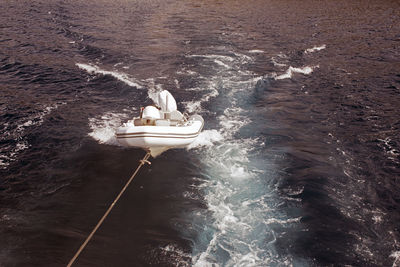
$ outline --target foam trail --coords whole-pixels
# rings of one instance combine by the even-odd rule
[[[126,74],[115,71],[108,71],[100,69],[98,66],[79,63],[76,63],[76,66],[88,72],[88,73],[95,74],[109,75],[125,83],[130,86],[138,88],[144,88],[139,83],[139,82],[131,78]]]
[[[221,55],[191,55],[187,57],[194,57],[210,59],[215,63],[227,69],[230,69],[231,67],[232,66],[228,64],[231,63],[235,60],[233,57]]]
[[[194,112],[198,112],[202,111],[202,109],[201,104],[210,101],[211,98],[216,98],[219,94],[218,90],[216,88],[216,84],[212,81],[210,81],[206,87],[206,89],[196,88],[186,89],[189,91],[197,91],[199,90],[208,91],[210,92],[204,94],[201,98],[200,100],[196,100],[183,102],[187,111],[190,113]]]
[[[324,44],[320,46],[315,46],[312,48],[307,49],[304,51],[307,55],[307,53],[311,53],[325,49],[326,49],[326,45]]]
[[[222,66],[228,69],[230,68],[230,66],[217,59],[214,59],[214,62],[221,66]]]
[[[275,66],[280,67],[284,67],[288,65],[286,64],[277,62],[277,60],[274,56],[271,60],[274,65]]]
[[[307,75],[312,73],[313,72],[313,68],[315,68],[315,67],[311,67],[307,66],[302,68],[297,68],[290,66],[286,72],[285,73],[275,77],[274,79],[277,80],[288,79],[292,78],[293,74],[296,73],[306,74]],[[319,66],[315,66],[317,67]]]
[[[260,53],[264,53],[264,51],[263,50],[253,49],[255,50],[250,50],[247,52],[251,53],[255,53],[253,54]]]
[[[231,61],[221,59],[228,67],[216,65],[214,61],[210,61],[210,55],[196,57],[205,59],[199,64],[208,65],[215,70],[215,74],[204,79],[204,86],[192,89],[198,94],[201,89],[205,92],[196,99],[186,103],[187,109],[199,112],[215,113],[219,129],[205,130],[199,136],[188,148],[198,152],[202,162],[205,166],[207,179],[198,188],[204,192],[204,199],[207,205],[207,210],[203,215],[201,211],[197,211],[193,215],[195,227],[203,230],[199,233],[199,239],[194,243],[192,259],[193,266],[267,266],[282,262],[282,257],[277,261],[278,257],[274,247],[275,234],[270,225],[285,225],[298,223],[299,218],[288,218],[277,210],[279,199],[274,192],[275,188],[269,188],[267,177],[273,179],[273,163],[265,162],[256,167],[252,162],[262,160],[257,151],[265,145],[260,137],[240,138],[240,130],[246,127],[250,127],[252,120],[252,114],[244,106],[256,83],[260,78],[250,71],[242,70],[243,63],[253,61],[251,57],[233,52],[229,53],[235,55]],[[201,104],[216,100],[218,107],[215,112],[211,105],[211,110],[201,110]],[[218,97],[220,89],[224,92],[223,97]]]

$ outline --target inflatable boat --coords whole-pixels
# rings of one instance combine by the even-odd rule
[[[141,109],[139,117],[129,120],[116,130],[116,137],[119,143],[124,146],[137,147],[152,151],[159,150],[163,150],[176,147],[184,147],[193,142],[202,130],[204,123],[203,118],[199,115],[195,115],[188,117],[177,110],[176,101],[168,91],[164,90],[158,94],[158,101],[157,105],[151,105]]]

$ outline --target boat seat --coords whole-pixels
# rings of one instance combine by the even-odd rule
[[[180,121],[184,120],[184,117],[182,113],[177,110],[175,110],[171,112],[170,113],[169,119],[173,121]]]
[[[152,118],[139,118],[134,120],[134,125],[137,126],[155,126],[157,120]]]
[[[165,119],[159,119],[155,121],[155,125],[158,126],[170,126],[170,121]]]
[[[143,126],[144,125],[142,119],[138,118],[140,119],[134,119],[134,125],[137,126]]]

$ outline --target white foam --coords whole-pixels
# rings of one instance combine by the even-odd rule
[[[187,257],[190,255],[184,252],[179,248],[175,245],[169,244],[170,245],[165,245],[167,246],[160,248],[164,251],[170,253],[168,252],[173,252],[178,254],[179,255],[183,257]]]
[[[252,53],[264,53],[264,51],[263,50],[253,49],[255,50],[250,50],[247,52]]]
[[[231,62],[235,60],[233,57],[226,56],[220,55],[190,55],[187,57],[198,57],[212,59],[216,59],[223,60]]]
[[[208,210],[212,212],[212,221],[206,221],[207,227],[204,233],[200,233],[202,240],[208,240],[208,243],[194,244],[194,251],[192,261],[194,266],[211,266],[220,264],[226,266],[258,266],[268,264],[272,260],[263,240],[267,236],[274,236],[273,232],[268,225],[273,223],[285,225],[285,224],[298,223],[299,218],[273,217],[274,210],[270,205],[273,194],[267,190],[264,183],[267,170],[264,164],[259,164],[264,168],[256,168],[249,157],[254,149],[264,145],[263,141],[258,138],[238,138],[241,129],[247,126],[251,121],[249,114],[241,105],[243,98],[248,97],[249,92],[260,78],[249,71],[243,71],[241,67],[244,60],[253,60],[249,57],[232,52],[236,56],[232,62],[223,61],[232,68],[227,72],[217,72],[206,81],[205,85],[191,90],[208,92],[197,99],[186,103],[187,107],[200,112],[202,103],[212,100],[209,92],[216,91],[213,95],[220,94],[217,90],[223,83],[224,96],[219,104],[226,109],[217,116],[219,129],[204,131],[204,135],[199,137],[199,143],[193,143],[193,147],[200,147],[199,156],[206,167],[208,180],[204,180],[199,189],[204,190],[204,198],[207,204]],[[208,217],[197,211],[193,216],[200,220]],[[270,237],[271,245],[275,239]],[[214,63],[208,61],[209,65]],[[221,259],[221,255],[226,255]]]
[[[371,213],[372,219],[373,220],[375,224],[379,224],[383,222],[384,220],[384,218],[386,214],[382,211],[378,209],[373,209],[375,210],[366,210],[366,212],[364,213],[368,214],[366,213]],[[361,199],[360,200],[361,202]]]
[[[224,62],[233,62],[235,59],[232,57],[220,55],[191,55],[187,57],[197,57],[209,59],[212,59],[212,61],[221,66],[227,69],[229,69],[232,67]]]
[[[307,55],[307,53],[311,53],[325,49],[326,49],[326,45],[324,44],[320,46],[315,46],[312,48],[307,49],[304,51]]]
[[[76,63],[76,66],[88,72],[88,73],[95,74],[109,75],[125,83],[130,86],[138,88],[142,88],[142,86],[139,81],[136,80],[130,77],[126,74],[115,71],[110,71],[104,70],[95,65],[92,65],[80,63]]]
[[[220,132],[226,137],[224,138],[232,138],[232,135],[236,133],[239,129],[248,124],[251,122],[250,118],[245,115],[241,115],[245,113],[245,112],[242,108],[238,107],[229,107],[224,110],[223,115],[218,116],[219,124],[221,128]]]
[[[300,222],[301,218],[302,217],[297,217],[299,218],[292,218],[284,220],[279,219],[275,218],[270,218],[266,220],[266,223],[269,224],[284,224],[295,223]]]
[[[14,152],[11,154],[13,155],[30,147],[30,146],[27,141],[21,141],[23,142],[18,142],[16,145]]]
[[[230,133],[228,134],[234,133],[240,129],[242,127],[251,122],[251,121],[248,117],[241,115],[236,114],[234,115],[230,114],[231,110],[229,108],[225,110],[224,115],[222,115],[218,117],[219,121],[219,123],[223,128],[223,132],[226,133]]]
[[[161,253],[162,254],[168,257],[169,261],[169,263],[171,263],[176,266],[189,266],[191,265],[187,262],[190,261],[191,256],[187,253],[186,253],[176,245],[173,244],[169,244],[164,247],[160,247]]]
[[[290,66],[285,73],[275,77],[274,79],[277,80],[288,79],[292,78],[293,74],[295,73],[299,73],[307,75],[312,73],[314,68],[316,68],[319,66],[312,67],[308,66],[301,68],[297,68]]]
[[[44,120],[44,117],[51,113],[51,111],[56,109],[60,106],[58,105],[62,105],[66,104],[64,101],[63,103],[51,105],[52,106],[45,106],[41,112],[39,112],[33,116],[32,117],[28,117],[26,121],[25,122],[18,125],[17,127],[18,131],[22,132],[25,128],[42,124]]]
[[[221,66],[222,66],[228,69],[231,68],[230,66],[217,59],[214,59],[214,62]]]
[[[219,95],[219,93],[214,83],[209,81],[209,85],[205,88],[207,89],[203,89],[200,91],[209,91],[201,97],[201,99],[197,100],[183,102],[187,111],[190,113],[195,112],[201,112],[202,110],[201,104],[204,102],[208,102],[210,99],[215,97]],[[191,91],[192,90],[197,91],[196,88],[191,88],[187,90]]]
[[[120,146],[116,139],[115,134],[115,129],[121,125],[123,120],[127,120],[127,114],[107,112],[101,116],[93,118],[89,118],[89,126],[92,131],[88,135],[90,136],[101,144],[115,145]]]
[[[202,91],[206,90],[202,87],[193,87],[191,88],[187,88],[184,90],[189,91]]]
[[[192,113],[196,111],[201,111],[202,109],[201,104],[203,101],[199,100],[201,101],[191,101],[183,102],[184,106],[185,104],[185,109],[190,113]]]
[[[178,80],[176,79],[174,79],[174,82],[176,86],[176,88],[180,89],[180,85]]]
[[[247,169],[245,165],[236,163],[234,163],[230,168],[230,176],[235,179],[244,179],[252,177],[254,174]]]
[[[274,65],[275,66],[280,67],[284,67],[288,65],[283,63],[278,63],[277,59],[274,57],[272,57],[271,60]]]
[[[395,251],[391,253],[390,257],[395,259],[394,260],[392,267],[396,267],[400,266],[400,251]]]
[[[384,149],[386,153],[396,156],[400,155],[400,152],[391,146],[391,142],[392,140],[388,137],[384,138],[386,139],[378,139],[376,140],[380,141],[384,143]]]
[[[0,167],[2,168],[6,168],[9,164],[10,159],[4,155],[0,155]]]
[[[197,72],[190,70],[182,69],[184,70],[180,70],[176,72],[177,74],[182,75],[187,75],[192,76],[197,75]]]
[[[232,53],[237,57],[238,57],[239,61],[238,63],[242,63],[244,61],[248,61],[246,62],[253,61],[253,58],[247,55],[241,53],[235,52]]]
[[[6,168],[10,163],[16,160],[18,154],[30,147],[30,145],[26,139],[25,134],[25,130],[35,126],[39,126],[44,122],[44,118],[49,115],[52,111],[56,109],[61,105],[65,105],[67,103],[64,102],[42,107],[42,110],[32,115],[27,117],[23,117],[19,123],[14,129],[10,129],[10,125],[5,125],[5,133],[4,137],[11,137],[17,142],[13,147],[12,145],[5,147],[4,151],[0,151],[2,153],[0,163],[1,168]]]
[[[210,147],[214,145],[214,143],[219,142],[223,140],[223,136],[216,130],[214,129],[212,130],[206,130],[202,131],[199,135],[195,140],[195,141],[188,146],[188,149],[198,148],[203,147]]]

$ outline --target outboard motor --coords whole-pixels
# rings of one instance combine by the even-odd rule
[[[170,92],[166,90],[162,90],[158,95],[158,104],[161,108],[161,111],[167,113],[173,112],[173,111],[177,110],[177,106],[176,102],[174,98]]]

